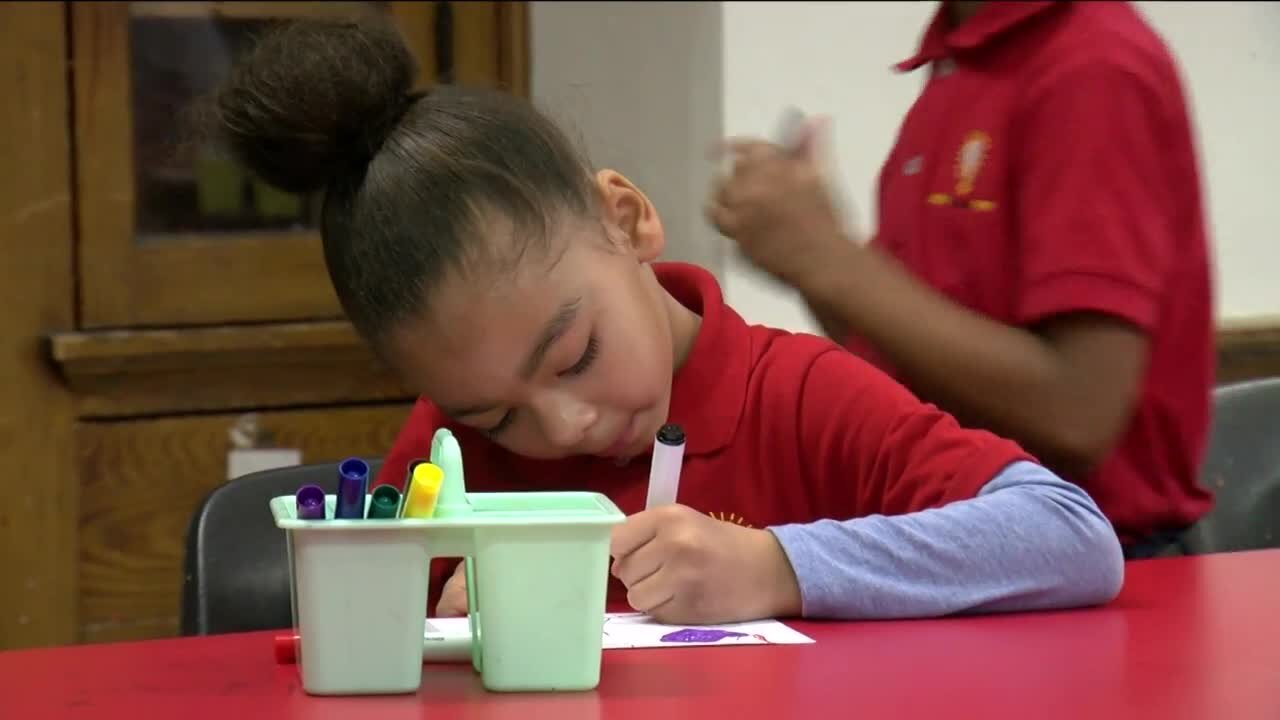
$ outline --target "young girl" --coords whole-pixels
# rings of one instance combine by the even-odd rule
[[[347,315],[375,351],[421,396],[376,481],[403,485],[409,460],[427,456],[433,429],[446,424],[461,441],[469,490],[583,490],[605,492],[630,516],[614,533],[611,596],[668,623],[713,623],[776,616],[879,618],[1068,607],[1106,602],[1117,593],[1124,573],[1119,545],[1110,525],[1085,493],[1039,466],[1012,442],[965,428],[826,339],[747,325],[723,300],[713,275],[695,266],[657,262],[666,241],[658,211],[627,178],[609,169],[591,173],[561,132],[527,103],[511,95],[442,87],[414,95],[412,58],[393,30],[379,26],[310,21],[289,25],[265,38],[235,69],[213,102],[219,131],[231,151],[264,179],[288,191],[325,191],[321,231],[330,277]],[[678,504],[643,510],[650,446],[661,425],[679,423],[688,436]],[[449,578],[438,613],[465,611],[460,572]]]

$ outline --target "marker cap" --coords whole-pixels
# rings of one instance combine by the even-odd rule
[[[296,518],[303,520],[325,520],[325,494],[322,488],[313,484],[301,486],[296,494]]]
[[[403,509],[403,517],[408,518],[424,519],[433,517],[437,507],[439,494],[444,480],[444,474],[441,468],[432,463],[420,463],[415,468]]]
[[[368,519],[386,519],[395,518],[399,509],[401,497],[400,492],[392,485],[381,485],[374,489],[370,501],[367,515]]]
[[[685,444],[685,436],[684,432],[680,426],[676,424],[665,424],[657,432],[655,439],[658,443],[668,446],[679,446]]]
[[[358,458],[348,458],[339,465],[339,481],[335,514],[336,519],[363,519],[365,512],[365,497],[367,493],[369,470],[368,464]]]
[[[300,637],[295,634],[280,634],[274,636],[273,641],[275,661],[279,664],[293,664],[296,660],[296,644]]]

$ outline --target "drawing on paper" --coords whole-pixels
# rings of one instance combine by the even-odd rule
[[[646,648],[685,648],[705,646],[774,645],[805,644],[814,642],[811,638],[775,620],[705,626],[664,625],[643,614],[634,613],[606,613],[602,625],[602,646],[604,650]],[[471,629],[467,617],[453,618],[431,618],[425,628],[424,639],[428,642],[446,640],[465,640],[471,638]]]
[[[685,628],[664,634],[659,638],[661,642],[684,643],[712,643],[729,638],[747,637],[747,633],[718,629]]]

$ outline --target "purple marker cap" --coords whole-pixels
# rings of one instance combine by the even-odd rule
[[[296,492],[297,509],[296,514],[297,519],[306,520],[325,520],[325,494],[322,488],[316,485],[305,485]]]
[[[338,468],[339,482],[335,512],[335,519],[363,519],[365,514],[365,499],[367,492],[369,469],[368,464],[358,458],[348,458],[341,463]]]

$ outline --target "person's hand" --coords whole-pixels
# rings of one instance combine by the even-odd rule
[[[445,582],[440,599],[437,605],[437,617],[457,617],[466,615],[468,611],[468,600],[465,579],[465,562],[460,561],[451,577]]]
[[[826,136],[826,121],[821,119],[809,119],[799,131],[795,147],[787,148],[762,140],[732,139],[725,142],[720,152],[729,155],[732,162],[731,174],[716,181],[707,202],[706,215],[719,232],[735,241],[749,260],[783,282],[795,286],[806,273],[823,266],[836,243],[849,243],[843,221],[830,193],[822,167],[820,148]]]
[[[628,588],[628,603],[636,610],[647,614],[660,622],[674,624],[707,624],[799,615],[801,608],[800,591],[789,561],[772,533],[714,519],[683,505],[666,505],[634,514],[613,530],[610,552],[614,559],[610,572]]]

